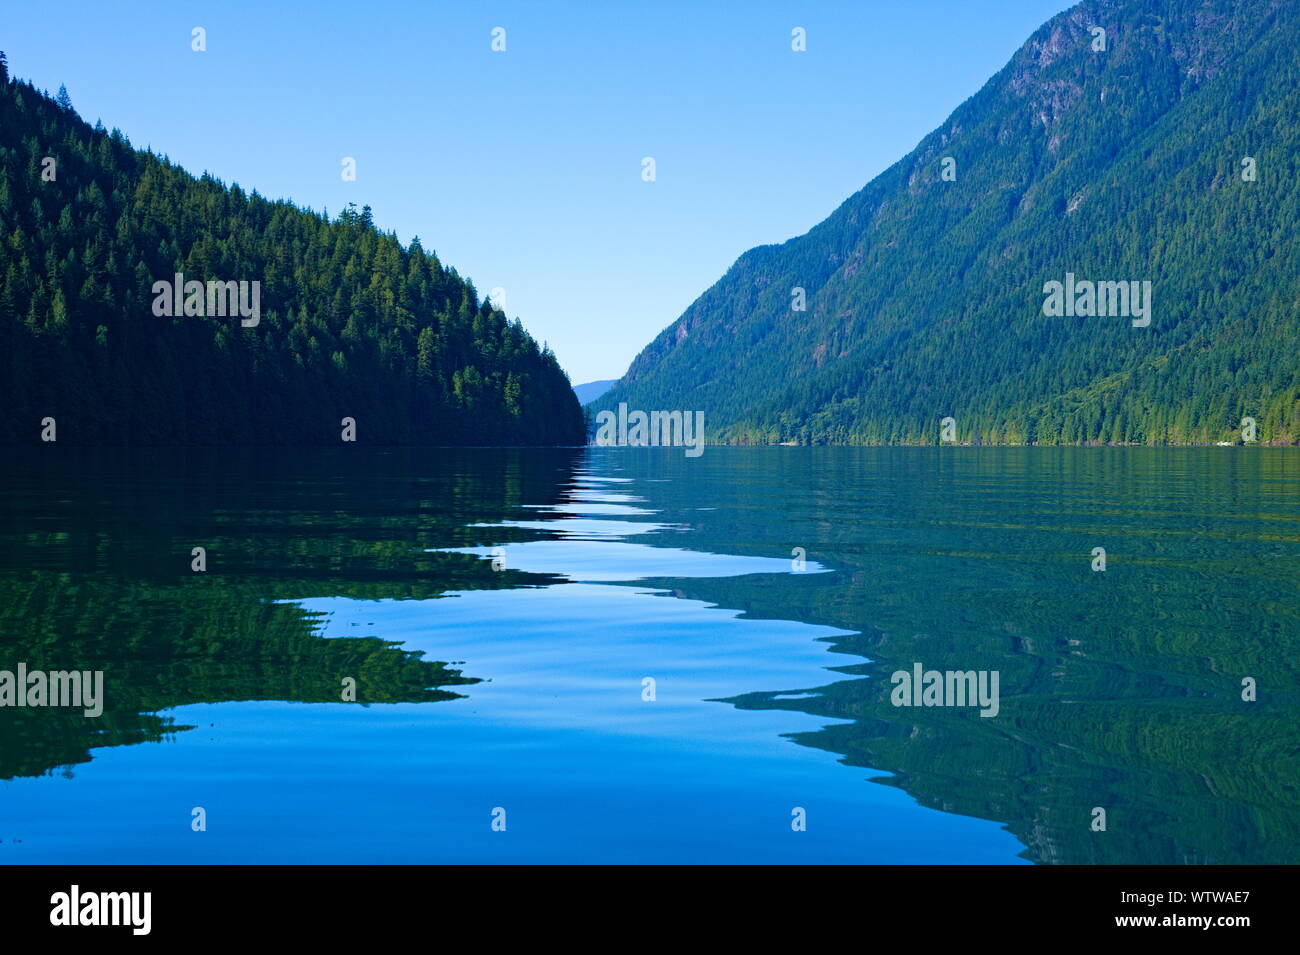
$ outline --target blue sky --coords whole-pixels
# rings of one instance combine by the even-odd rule
[[[349,201],[372,206],[377,225],[407,241],[415,235],[485,294],[503,287],[506,311],[552,347],[575,383],[621,375],[637,352],[676,317],[748,248],[801,235],[903,154],[994,74],[1040,23],[1070,5],[1066,0],[841,0],[837,2],[557,2],[553,3],[319,2],[290,9],[269,2],[129,3],[71,0],[57,5],[6,3],[0,39],[12,72],[54,92],[64,82],[81,116],[121,128],[138,147],[150,146],[191,170],[335,214]],[[342,157],[356,158],[356,182],[340,180]],[[191,51],[191,29],[207,30],[207,52]],[[791,51],[792,28],[806,29],[807,52]],[[491,51],[491,30],[505,27],[506,52]],[[642,158],[655,158],[657,181],[642,181]]]

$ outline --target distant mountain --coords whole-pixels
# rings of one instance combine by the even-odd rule
[[[1006,443],[1237,441],[1245,418],[1254,419],[1261,442],[1300,441],[1300,118],[1300,5],[1291,0],[1087,0],[1041,26],[1000,72],[907,155],[801,238],[750,250],[635,359],[623,379],[592,408],[703,409],[709,441],[741,443],[936,443],[947,416],[956,441]]]
[[[133,149],[122,133],[91,127],[77,117],[65,92],[53,100],[27,83],[11,79],[0,53],[0,408],[0,444],[35,443],[47,434],[73,444],[339,444],[350,418],[357,442],[379,444],[582,444],[585,434],[584,416],[554,355],[478,295],[474,287],[415,240],[407,247],[373,227],[369,207],[330,218],[205,177],[197,178],[157,155]]]
[[[607,392],[617,383],[617,378],[608,380],[599,380],[573,386],[573,390],[580,404],[584,405],[598,398]]]

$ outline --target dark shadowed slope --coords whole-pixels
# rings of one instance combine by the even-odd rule
[[[0,60],[0,407],[0,444],[39,442],[45,419],[53,419],[57,441],[78,444],[335,444],[341,440],[344,417],[354,419],[357,442],[380,444],[572,444],[584,441],[583,414],[554,355],[478,295],[472,285],[414,241],[407,247],[373,227],[369,207],[333,219],[188,173],[159,156],[134,149],[123,134],[83,123],[64,94],[57,101],[10,77]],[[159,315],[156,282],[174,282],[177,272],[206,291]],[[245,283],[243,303],[259,314],[231,316],[224,293],[210,301],[211,283]]]

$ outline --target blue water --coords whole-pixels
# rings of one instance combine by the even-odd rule
[[[129,678],[139,690],[159,672],[176,681],[181,650],[204,645],[198,695],[208,701],[159,708],[166,725],[154,738],[105,746],[114,711],[81,742],[90,757],[0,781],[0,862],[219,862],[761,862],[1019,863],[1043,861],[1141,861],[1161,855],[1160,840],[1214,862],[1221,828],[1244,846],[1295,826],[1294,808],[1253,785],[1278,766],[1295,771],[1272,719],[1243,725],[1265,755],[1237,759],[1241,791],[1203,795],[1182,783],[1219,756],[1182,742],[1161,756],[1163,726],[1217,727],[1230,741],[1240,705],[1198,661],[1215,648],[1190,637],[1192,649],[1078,650],[1109,625],[1121,636],[1137,618],[1155,638],[1191,627],[1175,609],[1193,593],[1212,606],[1216,578],[1165,539],[1204,543],[1205,526],[1168,529],[1200,511],[1105,470],[1051,483],[1016,459],[987,460],[953,473],[886,456],[868,470],[795,467],[768,449],[709,451],[698,473],[681,461],[588,451],[552,472],[520,476],[495,458],[456,457],[433,475],[402,461],[366,465],[370,490],[341,496],[336,475],[294,476],[256,464],[243,484],[187,490],[184,507],[159,499],[153,521],[170,526],[202,505],[218,541],[211,578],[176,577],[177,602],[140,591],[158,576],[145,552],[81,563],[66,540],[38,535],[10,576],[73,570],[38,582],[68,605],[93,581],[104,589],[82,630],[145,600],[145,621],[191,635]],[[312,662],[311,643],[361,637],[448,664],[476,682],[447,685],[449,699],[374,704],[257,699],[267,669],[334,687],[347,672]],[[1004,675],[1003,718],[890,708],[881,679],[901,660],[972,665],[988,654]],[[1092,523],[1084,542],[1105,536],[1123,567],[1125,547],[1105,525],[1124,510],[1093,496],[1104,485],[1154,510],[1144,526],[1167,528],[1136,563],[1160,569],[1149,602],[1132,599],[1120,574],[1092,575],[1085,545],[1060,542],[1051,521]],[[1274,499],[1237,510],[1248,530],[1217,545],[1239,554],[1236,583],[1294,552],[1294,471],[1289,464],[1256,484]],[[301,615],[305,634],[290,655],[259,660],[260,626],[229,614],[251,602]],[[141,497],[104,480],[97,538],[120,549],[143,512]],[[1290,645],[1293,612],[1260,589],[1251,604],[1231,608],[1254,633],[1274,628],[1278,653]],[[1088,833],[1088,810],[1097,801],[1146,833]],[[17,498],[34,527],[58,526],[42,498],[49,474]],[[228,586],[233,597],[214,611],[193,611],[199,596]],[[393,649],[366,658],[372,685],[383,685]],[[85,726],[56,730],[38,725],[52,755]],[[238,631],[241,659],[223,662],[220,633]],[[1106,738],[1130,725],[1138,751]],[[206,832],[191,829],[193,807],[206,810]],[[1040,554],[1025,561],[1007,535]],[[74,627],[52,609],[55,633]],[[806,814],[806,831],[791,828],[797,808]],[[1169,812],[1171,800],[1208,813]],[[863,491],[846,474],[882,483]],[[1006,622],[983,621],[986,605]],[[194,533],[175,537],[182,555]]]

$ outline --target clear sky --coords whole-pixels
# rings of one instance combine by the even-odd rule
[[[0,37],[13,73],[53,92],[65,82],[77,111],[197,172],[336,215],[348,201],[372,206],[376,224],[406,242],[414,235],[485,294],[503,287],[506,311],[552,347],[574,382],[620,377],[633,357],[750,247],[801,235],[913,146],[999,69],[1039,24],[1071,4],[1066,0],[843,0],[836,2],[711,2],[700,0],[467,2],[323,0],[313,3],[225,0],[202,3],[65,0],[55,5],[4,0]],[[342,158],[356,158],[356,182],[341,181]],[[206,29],[207,51],[191,51],[193,27]],[[805,28],[807,51],[791,50],[793,28]],[[494,27],[505,28],[506,52],[491,50]],[[655,158],[656,181],[642,180],[642,158]]]

